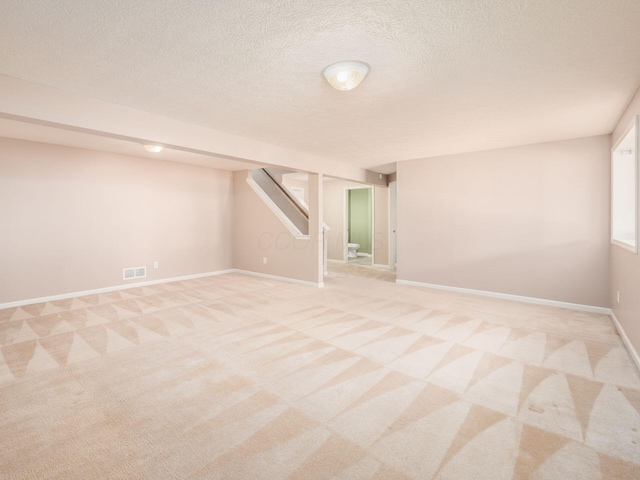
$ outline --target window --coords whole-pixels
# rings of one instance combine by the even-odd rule
[[[613,243],[637,254],[638,238],[638,212],[637,208],[638,202],[638,116],[636,116],[624,135],[612,150],[611,168],[612,182],[612,228],[611,237]]]

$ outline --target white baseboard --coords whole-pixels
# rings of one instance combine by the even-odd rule
[[[610,308],[585,305],[523,296],[471,289],[441,285],[418,282],[406,280],[396,279],[396,284],[401,284],[441,290],[475,295],[527,303],[550,306],[607,315],[611,314]]]
[[[332,259],[327,259],[327,262],[330,263],[337,263],[341,264],[348,263],[344,260]]]
[[[629,339],[627,335],[619,321],[616,316],[612,309],[609,314],[625,346],[629,352],[637,367],[640,371],[640,357],[637,351]]]
[[[126,284],[107,287],[89,290],[72,292],[68,293],[49,296],[4,303],[0,303],[0,309],[12,308],[30,304],[41,303],[89,295],[105,293],[133,288],[148,286],[165,283],[175,282],[226,274],[232,273],[236,273],[282,281],[320,288],[324,286],[324,283],[316,283],[289,278],[235,269],[224,270],[160,279]]]
[[[386,269],[390,269],[390,266],[387,264],[373,264],[373,267]]]
[[[234,273],[232,269],[210,272],[160,279],[119,285],[89,290],[81,291],[30,299],[4,303],[0,303],[0,309],[19,307],[19,306],[37,303],[41,303],[83,296],[110,292],[127,289],[153,285],[194,279],[225,274]]]
[[[373,255],[366,253],[362,253],[358,252],[356,253],[357,257],[370,257]]]
[[[264,278],[302,285],[315,287],[320,288],[324,287],[324,282],[319,283],[301,280],[296,279],[292,278],[273,275],[243,270],[235,269],[230,272],[233,273],[244,274],[246,275]]]

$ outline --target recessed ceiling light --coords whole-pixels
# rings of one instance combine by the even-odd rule
[[[357,87],[365,77],[369,71],[369,66],[361,62],[353,61],[343,61],[331,65],[325,68],[323,72],[324,77],[332,87],[338,90],[343,91],[351,90]]]
[[[147,151],[154,153],[157,153],[162,151],[164,146],[152,144],[145,144],[144,147]]]

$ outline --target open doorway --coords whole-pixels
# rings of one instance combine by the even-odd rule
[[[345,256],[347,263],[352,263],[370,266],[374,264],[374,210],[373,187],[368,186],[364,187],[345,187],[345,226],[344,230],[345,234],[344,242]]]
[[[323,179],[323,221],[327,227],[325,239],[327,271],[331,274],[361,276],[375,278],[387,281],[395,281],[395,270],[390,262],[390,234],[391,230],[390,213],[390,188],[378,185],[369,185],[326,176]],[[348,217],[349,209],[349,190],[363,190],[370,193],[371,199],[367,198],[365,213],[367,222],[370,226],[365,226],[365,231],[370,232],[371,246],[369,250],[367,241],[363,241],[361,237],[356,238],[358,226],[349,225]],[[306,203],[308,188],[308,179],[306,174],[296,173],[286,173],[282,175],[283,185],[302,203]],[[348,258],[348,243],[354,243],[360,245],[354,257]],[[348,234],[352,234],[351,242]]]

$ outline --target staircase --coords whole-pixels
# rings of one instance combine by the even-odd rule
[[[309,239],[309,211],[308,207],[297,199],[277,178],[278,176],[267,168],[253,169],[247,179],[247,182],[256,193],[288,229],[296,238],[303,239]],[[327,273],[327,232],[330,228],[325,224],[323,224],[323,232],[324,268],[325,276]]]
[[[309,235],[309,215],[308,208],[300,203],[290,191],[269,172],[268,168],[256,169],[251,172],[251,178],[273,204],[269,206],[277,208],[276,214],[296,237],[303,237]],[[264,196],[259,193],[259,194],[264,201]]]

